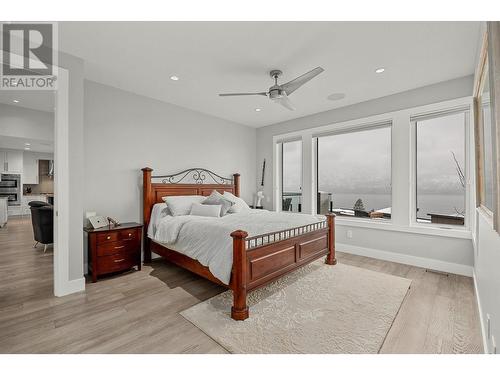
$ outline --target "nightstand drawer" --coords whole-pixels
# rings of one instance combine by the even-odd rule
[[[118,232],[119,234],[119,236],[118,236],[120,240],[134,240],[138,238],[139,238],[138,231],[137,229],[128,229],[126,230],[122,230]]]
[[[132,240],[124,240],[112,242],[98,243],[97,246],[97,256],[106,256],[115,254],[120,253],[125,253],[135,251],[139,251],[137,250],[141,248],[139,242],[137,238]]]
[[[99,275],[100,274],[119,271],[123,270],[128,269],[134,266],[138,263],[137,257],[138,255],[134,253],[120,253],[118,254],[100,257],[97,266]]]
[[[112,231],[105,233],[101,233],[97,234],[97,244],[101,244],[105,243],[112,242],[119,240],[119,232],[117,231]]]

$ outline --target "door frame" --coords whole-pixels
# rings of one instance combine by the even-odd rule
[[[70,238],[70,199],[69,195],[70,187],[69,177],[70,175],[68,159],[70,155],[69,150],[69,71],[63,67],[54,65],[55,71],[57,71],[57,88],[53,91],[55,96],[54,123],[54,225],[53,262],[53,289],[54,295],[58,297],[85,290],[85,279],[83,276],[83,269],[81,278],[71,280],[69,273],[69,251],[71,247]]]

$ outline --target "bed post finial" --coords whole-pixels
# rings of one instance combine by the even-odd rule
[[[142,168],[143,176],[143,215],[144,229],[147,234],[148,227],[149,223],[151,214],[152,193],[151,188],[151,180],[153,168],[146,167]],[[151,262],[151,256],[150,241],[146,234],[144,241],[144,262],[147,263]]]
[[[241,230],[237,230],[231,233],[231,237],[233,238],[233,271],[232,275],[234,279],[231,281],[233,293],[233,305],[231,309],[231,317],[235,320],[244,320],[248,318],[249,314],[247,303],[247,259],[245,238],[249,235],[247,232]]]
[[[328,225],[328,249],[329,251],[327,255],[326,262],[327,264],[331,265],[335,265],[337,262],[335,255],[335,219],[336,215],[333,213],[328,213],[327,215],[326,213]]]
[[[234,175],[233,173],[233,182],[235,191],[234,195],[238,197],[240,197],[240,175],[239,173],[235,173]]]

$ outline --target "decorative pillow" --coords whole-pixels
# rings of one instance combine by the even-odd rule
[[[210,205],[198,203],[193,203],[191,208],[190,215],[200,216],[213,217],[220,217],[221,209],[222,205]]]
[[[228,211],[230,213],[236,213],[248,210],[251,210],[247,203],[242,199],[228,192],[224,192],[223,196],[232,202],[234,203]]]
[[[161,198],[167,205],[170,211],[173,216],[188,215],[190,214],[192,203],[201,203],[205,198],[204,196],[194,195],[190,195],[188,196],[169,196]]]
[[[218,192],[219,191],[214,190],[208,198],[202,202],[202,204],[207,205],[220,205],[221,207],[220,216],[222,216],[226,215],[228,211],[234,203],[228,199]]]

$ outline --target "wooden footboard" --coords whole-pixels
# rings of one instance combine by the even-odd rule
[[[248,238],[248,233],[240,230],[231,233],[233,240],[233,269],[230,287],[233,292],[233,304],[231,312],[231,317],[236,320],[245,320],[249,315],[247,303],[247,293],[251,290],[262,286],[287,273],[319,258],[326,255],[326,263],[332,265],[336,264],[335,249],[334,214],[329,214],[326,221],[318,223]]]

